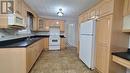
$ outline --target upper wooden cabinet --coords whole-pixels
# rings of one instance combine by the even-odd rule
[[[130,0],[124,0],[124,16],[126,16],[130,14]]]
[[[16,14],[22,15],[22,8],[23,0],[1,0],[2,10],[1,8],[2,14],[5,13],[3,14],[12,13],[12,12]],[[13,7],[9,7],[9,3],[10,5]],[[8,7],[10,8],[7,8]]]
[[[22,15],[23,10],[22,12],[22,10],[23,0],[14,0],[14,9],[15,13],[17,13],[21,15]]]
[[[47,19],[43,18],[38,18],[38,24],[34,27],[37,28],[37,31],[49,31],[49,27],[52,26],[59,26],[60,27],[60,31],[63,31],[64,33],[64,21],[60,20]]]
[[[100,16],[99,17],[105,16],[109,14],[113,13],[114,8],[113,10],[114,6],[114,0],[106,0],[102,1],[99,5],[100,11]]]
[[[3,14],[3,11],[0,15],[0,28],[2,28],[6,29],[12,27],[13,27],[14,30],[15,28],[18,29],[19,27],[20,26],[20,30],[22,26],[23,27],[25,28],[26,27],[28,23],[27,18],[27,12],[30,12],[34,15],[33,26],[36,26],[38,22],[37,17],[38,17],[36,13],[23,1],[25,0],[10,0],[13,1],[14,7],[13,5],[14,13],[13,12],[12,15],[14,14],[14,17],[13,16],[11,17],[12,19],[9,19],[11,14],[9,14],[7,13],[10,11],[6,10],[8,11],[5,10],[5,14]],[[3,2],[7,3],[9,2],[5,2],[8,0],[2,0]],[[22,25],[18,25],[18,21],[19,22],[22,22],[20,23],[19,24],[23,24]],[[15,23],[12,24],[12,22],[17,22]],[[6,9],[6,6],[3,8]],[[10,23],[8,22],[11,22],[11,26],[10,24],[9,26]],[[12,26],[12,25],[16,25],[14,26],[16,27]],[[37,30],[35,28],[32,29]],[[12,21],[13,18],[15,19],[13,20]]]
[[[81,23],[88,20],[101,17],[108,15],[112,13],[113,13],[114,4],[113,0],[104,0],[102,1],[98,4],[84,12],[79,16],[79,23]]]
[[[11,2],[8,0],[2,0],[2,2],[1,3],[3,8],[1,9],[0,18],[0,28],[2,28],[6,29],[11,27],[12,29],[12,27],[17,29],[23,27],[27,26],[25,25],[24,24],[24,19],[22,15],[23,13],[22,14],[23,11],[22,10],[23,0],[10,0],[13,2]],[[14,7],[10,9],[10,10],[6,8],[9,4],[10,3],[12,3],[13,6]]]

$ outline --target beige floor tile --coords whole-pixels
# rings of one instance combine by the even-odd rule
[[[72,49],[70,48],[68,49],[67,49],[59,51],[46,51],[42,52],[41,56],[39,58],[36,63],[33,67],[31,71],[29,72],[32,73],[97,73],[94,71],[90,71],[81,61],[78,57],[78,55],[76,53],[76,49]]]

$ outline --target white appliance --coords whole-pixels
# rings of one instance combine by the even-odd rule
[[[56,26],[51,26],[49,32],[50,35],[49,40],[49,50],[60,50],[60,27]]]
[[[81,24],[80,27],[80,47],[79,56],[80,58],[88,67],[89,68],[93,70],[95,67],[95,28],[96,24],[95,20],[91,20],[87,21]]]
[[[8,14],[8,25],[11,26],[17,26],[26,27],[25,23],[24,25],[24,20],[22,16],[17,14]]]

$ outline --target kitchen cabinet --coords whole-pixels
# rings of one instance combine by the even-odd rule
[[[124,0],[124,16],[130,15],[130,0]]]
[[[13,14],[19,16],[19,19],[22,19],[22,21],[19,21],[23,23],[20,25],[15,25],[18,23],[14,23],[14,26],[12,25],[10,26],[8,22],[9,20],[8,19],[9,15],[8,17],[9,14],[0,14],[0,28],[2,28],[6,29],[12,27],[13,27],[13,30],[15,26],[16,29],[20,29],[19,28],[21,29],[21,27],[24,28],[26,27],[28,23],[26,22],[28,22],[27,19],[27,11],[31,12],[34,16],[34,24],[33,23],[34,27],[34,30],[36,30],[35,25],[37,25],[38,21],[37,23],[37,19],[35,19],[37,16],[37,14],[23,1],[25,0],[11,0],[14,1],[14,13],[16,14]],[[5,1],[7,0],[3,0],[1,1]],[[15,15],[15,17],[16,17],[16,16]],[[18,19],[17,18],[17,20],[18,20]],[[17,26],[17,27],[16,28],[16,26]]]
[[[27,57],[26,56],[27,66],[27,72],[29,72],[33,65],[36,61],[38,57],[42,51],[43,47],[43,41],[45,40],[42,39],[37,42],[33,44],[28,47],[27,47],[26,51]]]
[[[92,19],[95,15],[95,8],[90,8],[92,9],[88,10],[88,19]]]
[[[65,39],[64,38],[60,38],[60,47],[61,49],[65,49]]]
[[[84,12],[79,16],[79,23],[83,23],[82,22],[95,18],[96,17],[100,18],[98,17],[102,17],[113,13],[114,3],[113,1],[115,0],[104,0],[102,1],[98,4]]]
[[[46,49],[46,52],[49,48],[49,36],[48,38],[44,38],[43,41],[44,41],[44,45],[43,46],[45,51]]]
[[[39,18],[39,24],[38,22],[39,26],[38,24],[38,30],[41,31],[45,31],[46,30],[45,19],[43,19]]]
[[[31,45],[27,47],[19,48],[0,48],[0,55],[1,53],[0,58],[0,66],[1,64],[0,68],[0,72],[3,73],[27,73],[29,72],[31,68],[34,64],[41,53],[43,49],[43,39],[41,39],[35,42]]]
[[[21,15],[22,15],[23,10],[22,12],[22,10],[23,0],[13,0],[14,2],[14,9],[15,13],[17,13]]]
[[[79,23],[80,23],[84,22],[85,18],[84,20],[85,16],[87,19],[87,15],[84,16],[82,13],[79,17]]]
[[[113,55],[112,58],[114,62],[118,63],[118,64],[123,66],[129,69],[130,69],[130,61],[120,57]]]
[[[111,14],[112,14],[114,9],[113,10],[114,6],[114,0],[106,0],[102,1],[99,5],[100,9],[100,16],[99,17],[105,16]]]
[[[37,26],[34,26],[38,29],[35,31],[47,31],[48,33],[50,26],[59,26],[61,32],[64,32],[64,21],[60,20],[47,19],[43,18],[39,18],[38,20],[39,24],[38,22]]]
[[[130,37],[126,34],[122,33],[121,29],[122,31],[123,18],[122,16],[118,16],[123,14],[123,1],[119,0],[115,0],[111,1],[114,3],[109,2],[113,5],[114,5],[114,9],[112,5],[111,8],[112,9],[114,10],[111,12],[110,12],[111,10],[105,12],[103,11],[105,8],[103,7],[104,9],[102,10],[100,12],[100,16],[98,20],[97,18],[97,23],[96,32],[97,30],[96,37],[96,67],[97,71],[101,72],[102,73],[125,73],[125,69],[123,67],[116,64],[112,62],[111,55],[112,57],[111,53],[114,52],[118,52],[127,50],[128,42],[128,38]],[[107,14],[109,13],[109,15],[104,15],[104,13]],[[123,43],[121,42],[122,40],[123,42]],[[119,36],[121,37],[116,37]]]
[[[96,23],[97,23],[96,26],[97,24],[96,30],[97,34],[96,32],[96,68],[102,73],[109,73],[108,69],[109,65],[110,53],[110,36],[111,38],[110,33],[111,35],[110,31],[111,33],[112,20],[112,16],[108,16],[98,19]],[[101,29],[102,28],[104,29]]]
[[[64,21],[60,20],[55,20],[47,19],[45,22],[46,27],[45,25],[46,31],[49,31],[49,27],[52,26],[59,26],[60,27],[60,31],[63,31],[64,33]],[[58,22],[58,23],[57,24],[57,22]]]
[[[11,10],[15,12],[11,14],[10,13],[9,15],[7,10],[5,14],[0,14],[0,28],[2,28],[6,29],[11,27],[15,28],[14,27],[17,29],[22,27],[23,28],[26,26],[23,24],[24,20],[22,14],[22,10],[23,0],[12,0],[14,5],[13,10]],[[8,18],[12,19],[11,23]],[[8,1],[6,0],[1,0],[4,1]],[[15,14],[14,15],[14,13],[15,13]],[[17,26],[17,27],[16,28],[16,26]]]
[[[14,2],[11,2],[13,7],[14,8],[8,8],[11,10],[6,9],[8,10],[3,10],[5,11],[1,13],[5,13],[8,14],[8,12],[14,12],[15,13],[21,15],[22,13],[22,8],[23,0],[10,0],[12,1]],[[5,1],[9,1],[9,0],[2,0],[0,1],[4,1],[6,2],[4,3],[9,3]],[[7,5],[9,4],[7,4],[5,4]],[[3,7],[3,9],[4,9],[4,8]],[[13,14],[14,13],[12,13],[12,14]]]
[[[96,67],[96,70],[100,73],[125,73],[125,68],[119,65],[118,65],[112,61],[112,57],[111,53],[113,52],[117,52],[126,51],[128,47],[129,35],[125,33],[122,33],[123,15],[123,6],[124,0],[104,0],[98,3],[98,4],[93,7],[95,8],[90,8],[89,10],[82,13],[79,17],[79,29],[80,27],[81,21],[85,21],[83,20],[87,18],[82,18],[80,17],[85,15],[86,12],[88,18],[94,15],[99,17],[98,18],[96,21],[96,65],[95,63]],[[80,47],[79,49],[80,44],[77,51],[79,52]]]
[[[33,18],[33,26],[32,31],[37,31],[38,29],[39,20],[39,16],[26,4],[24,0],[22,6],[22,15],[24,19],[24,25],[27,25],[28,23],[27,16],[27,12],[28,12],[32,13],[34,17]]]
[[[66,31],[65,30],[65,26],[64,21],[60,21],[59,24],[61,33],[62,32]]]

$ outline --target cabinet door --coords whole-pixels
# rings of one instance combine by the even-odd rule
[[[99,6],[100,10],[100,15],[101,17],[104,16],[108,15],[112,13],[113,13],[114,7],[114,0],[106,0],[102,1],[99,5],[101,6]]]
[[[49,46],[49,38],[45,38],[43,39],[44,41],[44,50],[48,50]]]
[[[124,0],[124,10],[123,15],[126,16],[127,16],[128,12],[128,6],[130,3],[129,2],[130,0]]]
[[[32,47],[34,46],[29,46],[26,50],[26,69],[27,73],[29,72],[32,66],[33,62],[33,54],[34,50],[33,52],[34,49]]]
[[[130,0],[124,0],[124,16],[126,16],[130,14]]]
[[[81,14],[79,17],[79,23],[80,23],[84,22],[84,18],[85,18],[84,14]]]
[[[60,38],[60,47],[61,49],[65,49],[65,42],[64,38]]]
[[[64,32],[64,21],[59,21],[60,31]]]
[[[45,29],[44,27],[45,31],[49,31],[49,29],[50,25],[48,24],[50,24],[48,20],[46,20],[45,23]]]
[[[128,14],[130,14],[130,0],[128,0]]]
[[[110,40],[111,31],[112,17],[113,16],[107,16],[102,18],[98,20],[97,20],[96,35],[96,68],[97,68],[99,72],[104,73],[110,73],[108,72],[109,70],[109,64],[110,50],[110,42],[111,38]]]
[[[15,12],[21,15],[22,15],[22,4],[23,0],[14,0],[14,8]]]

